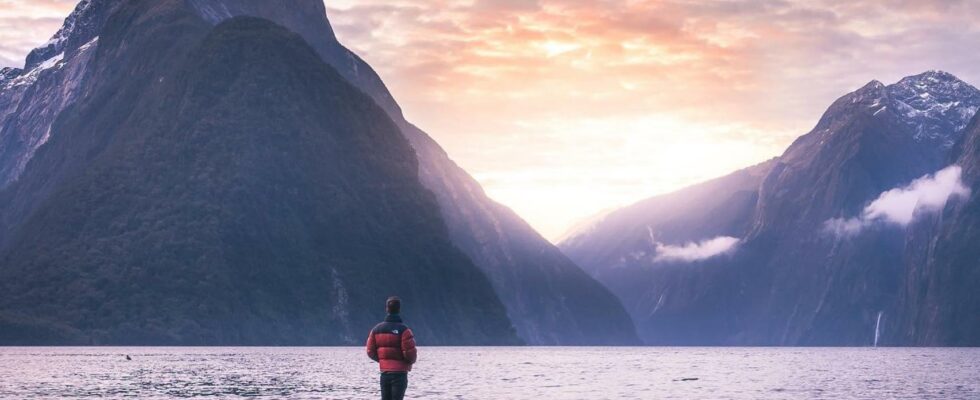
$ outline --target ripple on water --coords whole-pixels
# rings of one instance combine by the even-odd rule
[[[543,399],[716,398],[739,399],[791,398],[863,398],[980,399],[980,349],[960,349],[748,348],[475,348],[420,348],[421,359],[410,377],[409,397],[421,399]],[[171,398],[230,397],[373,399],[378,396],[376,365],[366,359],[361,348],[0,348],[0,398],[105,397]]]

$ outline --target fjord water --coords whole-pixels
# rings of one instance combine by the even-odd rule
[[[980,348],[693,348],[611,347],[606,348],[532,347],[421,347],[420,360],[410,378],[408,399],[613,399],[690,398],[741,399],[825,398],[868,398],[963,399],[980,398]],[[361,348],[349,347],[312,348],[104,348],[7,348],[0,348],[0,398],[115,397],[153,398],[232,397],[371,399],[378,397],[376,365],[365,357]]]

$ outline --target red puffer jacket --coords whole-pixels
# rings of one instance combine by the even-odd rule
[[[412,331],[404,324],[399,316],[391,314],[386,317],[384,322],[378,324],[371,331],[367,339],[366,350],[369,357],[380,364],[380,371],[385,372],[406,372],[410,371],[417,358],[416,345]]]

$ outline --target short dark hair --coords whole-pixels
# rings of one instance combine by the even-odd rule
[[[400,312],[401,304],[401,299],[396,296],[390,296],[386,301],[386,312],[390,314],[396,314]]]

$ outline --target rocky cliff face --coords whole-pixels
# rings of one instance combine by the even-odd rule
[[[963,171],[962,183],[971,190],[972,197],[950,201],[941,212],[927,216],[913,226],[906,240],[904,273],[898,303],[884,327],[887,341],[926,346],[952,345],[957,346],[977,346],[980,342],[980,322],[976,317],[980,307],[980,297],[976,289],[980,283],[980,226],[980,162],[980,113],[964,131],[965,135],[954,150],[951,158]]]
[[[20,175],[38,148],[50,138],[50,129],[55,118],[79,96],[79,90],[87,76],[87,66],[98,42],[98,33],[118,2],[102,0],[86,0],[81,2],[50,41],[35,49],[29,54],[23,69],[6,69],[0,73],[0,189],[6,187]]]
[[[963,136],[963,128],[980,104],[980,91],[946,73],[933,71],[909,77],[889,87],[875,81],[833,103],[812,131],[798,139],[781,157],[765,164],[764,173],[755,180],[739,178],[742,172],[614,213],[642,222],[626,225],[615,218],[561,245],[568,253],[610,287],[625,301],[647,342],[673,344],[869,345],[880,312],[886,326],[910,310],[896,310],[903,284],[909,276],[906,265],[918,265],[931,257],[913,262],[917,240],[934,240],[931,234],[921,232],[927,218],[899,224],[882,223],[869,208],[885,192],[899,189],[950,164],[950,151]],[[900,335],[887,337],[894,343],[917,343],[914,339]]]
[[[0,194],[4,223],[0,263],[0,342],[11,344],[361,344],[366,330],[381,317],[381,298],[396,292],[406,300],[406,313],[422,342],[433,344],[516,344],[521,343],[487,277],[451,241],[435,197],[420,182],[415,152],[385,111],[331,68],[301,37],[269,21],[246,17],[230,19],[213,26],[180,0],[123,2],[108,18],[87,67],[88,76],[78,89],[85,93],[55,119],[48,141],[40,147],[18,179]]]

